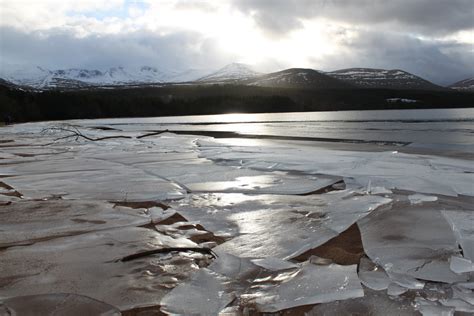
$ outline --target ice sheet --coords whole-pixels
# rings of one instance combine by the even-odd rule
[[[199,268],[198,261],[207,259],[205,255],[194,253],[175,253],[150,256],[126,262],[120,262],[115,260],[140,251],[170,247],[196,247],[197,245],[186,239],[173,239],[150,229],[131,227],[124,227],[96,232],[87,233],[76,236],[58,238],[28,246],[12,247],[2,251],[2,266],[0,280],[0,297],[9,297],[55,293],[70,293],[88,296],[115,306],[122,310],[151,305],[159,305],[160,300],[167,292],[169,287],[176,286],[179,281],[186,278]]]
[[[175,210],[189,220],[198,222],[208,230],[225,237],[233,236],[234,238],[216,247],[217,250],[229,253],[237,256],[258,258],[273,257],[284,259],[291,258],[320,245],[344,231],[356,221],[380,206],[388,204],[391,200],[380,196],[360,195],[355,191],[336,191],[320,196],[290,196],[270,195],[250,196],[234,194],[217,194],[194,197],[177,203]]]
[[[234,298],[229,286],[230,280],[225,277],[207,269],[203,268],[193,275],[190,281],[179,285],[161,300],[161,310],[169,314],[176,315],[216,315],[230,303]]]
[[[397,152],[371,152],[332,150],[319,147],[301,146],[255,146],[236,146],[210,140],[198,140],[201,156],[211,159],[217,162],[236,165],[242,165],[248,168],[279,170],[295,170],[315,174],[329,174],[355,178],[360,184],[367,185],[370,181],[374,187],[380,186],[389,189],[400,189],[423,193],[455,196],[459,194],[474,196],[474,186],[472,185],[474,168],[471,161],[467,160],[440,157],[425,155],[416,155]]]
[[[10,315],[27,316],[46,315],[51,316],[60,315],[77,316],[90,315],[113,316],[121,316],[120,311],[116,308],[103,302],[98,301],[85,296],[61,293],[59,294],[50,294],[26,296],[20,296],[4,300],[2,304],[0,301],[0,315]]]
[[[442,212],[446,219],[449,223],[456,237],[458,243],[461,247],[463,251],[464,257],[468,259],[472,262],[474,261],[474,213],[472,210],[466,211],[452,211],[446,210]]]
[[[184,314],[215,315],[232,302],[237,309],[248,308],[255,308],[260,312],[273,312],[299,306],[352,298],[363,296],[363,291],[357,277],[355,265],[349,266],[332,265],[320,266],[307,263],[297,266],[281,265],[281,260],[278,264],[282,269],[277,268],[273,259],[266,270],[252,263],[251,259],[244,259],[220,252],[218,257],[208,268],[202,269],[193,275],[191,279],[172,290],[162,301],[162,310],[170,314]]]
[[[329,303],[316,305],[308,312],[304,315],[313,316],[353,315],[389,316],[418,316],[419,314],[413,307],[407,299],[400,298],[396,300],[391,299],[382,291],[375,291],[364,288],[364,297],[331,302]]]
[[[151,223],[151,218],[147,213],[145,209],[133,209],[122,207],[115,207],[111,204],[106,202],[92,201],[59,200],[41,201],[33,201],[25,200],[23,201],[17,201],[0,208],[0,247],[4,247],[19,244],[26,244],[31,243],[45,239],[62,236],[75,235],[86,232],[126,226],[139,226]]]
[[[357,277],[357,265],[343,266],[332,264],[328,266],[321,266],[308,263],[295,273],[287,272],[283,272],[272,278],[265,278],[261,280],[255,280],[251,291],[247,297],[253,299],[259,311],[266,312],[273,312],[298,306],[322,303],[365,296],[363,290]],[[275,280],[283,280],[280,284],[275,284]]]
[[[373,263],[367,258],[363,257],[360,261],[359,267],[358,268],[358,272],[359,278],[364,285],[369,288],[377,291],[386,290],[391,282],[390,278],[383,269],[382,267],[378,266]]]
[[[451,283],[466,280],[466,277],[452,272],[449,266],[449,257],[459,252],[454,235],[439,209],[429,206],[395,206],[392,210],[374,213],[358,222],[361,234],[365,252],[375,263],[379,264],[390,274],[403,276],[404,275],[419,279]]]

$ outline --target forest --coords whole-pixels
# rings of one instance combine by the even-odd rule
[[[231,113],[286,112],[360,110],[440,108],[472,107],[474,103],[474,93],[451,91],[430,91],[408,90],[372,89],[291,89],[228,85],[170,85],[158,87],[139,87],[103,88],[63,91],[58,90],[28,91],[0,85],[0,120],[4,119],[15,122],[74,119],[122,117],[140,117],[194,115]],[[415,100],[418,102],[408,103],[392,100],[397,98]]]

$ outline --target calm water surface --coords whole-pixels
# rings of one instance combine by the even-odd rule
[[[399,110],[367,111],[315,112],[240,114],[143,118],[113,119],[106,119],[86,121],[90,125],[107,124],[122,130],[161,130],[198,132],[232,132],[240,134],[262,136],[299,137],[333,140],[346,140],[399,142],[453,146],[474,147],[474,108],[462,109]]]

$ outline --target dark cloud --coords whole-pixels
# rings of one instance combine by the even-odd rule
[[[164,35],[143,31],[123,34],[93,35],[79,38],[69,31],[61,30],[51,30],[40,32],[27,33],[13,28],[0,27],[0,59],[11,64],[32,64],[54,69],[76,67],[96,69],[103,69],[118,66],[136,66],[147,65],[160,67],[164,69],[175,70],[187,69],[191,67],[204,68],[218,64],[223,64],[232,60],[232,56],[224,56],[218,51],[214,42],[196,33],[190,32],[181,32]]]
[[[314,60],[315,67],[319,66],[326,69],[334,70],[343,68],[364,67],[391,69],[400,69],[408,71],[441,85],[446,85],[462,79],[474,76],[474,53],[471,45],[432,40],[421,40],[407,35],[392,33],[381,33],[373,31],[359,32],[356,37],[344,42],[340,42],[341,47],[337,54],[324,59],[322,65],[320,60]]]
[[[242,11],[253,16],[258,25],[270,33],[275,34],[285,33],[298,28],[302,26],[301,19],[305,19],[321,17],[346,23],[367,26],[383,24],[390,26],[396,26],[401,30],[435,36],[474,28],[474,1],[470,0],[359,0],[263,0],[256,1],[249,0],[233,0],[233,4]]]

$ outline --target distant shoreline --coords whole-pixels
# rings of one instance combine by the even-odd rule
[[[450,91],[404,90],[380,89],[312,89],[270,88],[247,86],[223,85],[213,85],[211,86],[175,86],[104,90],[87,90],[67,91],[51,90],[40,92],[24,91],[0,85],[0,120],[10,116],[13,122],[106,118],[181,116],[189,115],[208,115],[232,113],[265,113],[378,110],[458,108],[474,108],[474,93]]]

